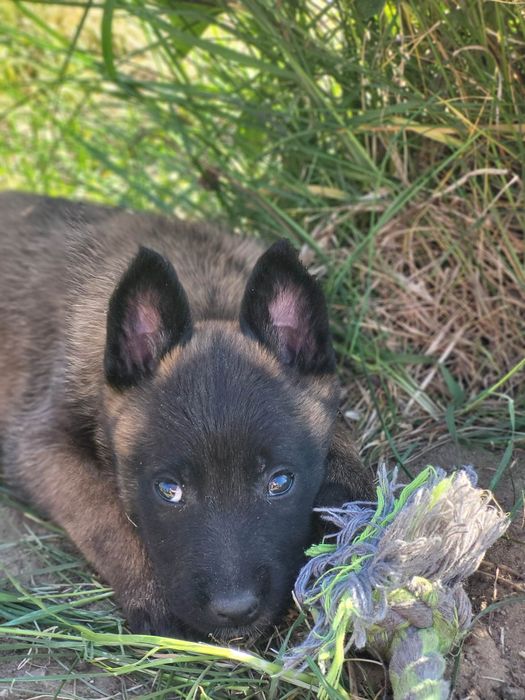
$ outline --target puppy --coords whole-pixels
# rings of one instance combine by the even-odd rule
[[[251,637],[276,620],[288,603],[293,583],[313,534],[315,504],[332,505],[370,494],[370,485],[351,445],[334,431],[338,399],[334,357],[324,296],[289,244],[281,240],[264,252],[257,242],[228,235],[208,226],[116,209],[16,193],[0,194],[0,427],[5,477],[21,495],[62,527],[90,563],[113,588],[134,631],[216,638]]]

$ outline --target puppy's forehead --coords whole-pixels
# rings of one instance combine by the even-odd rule
[[[292,461],[322,446],[326,447],[334,417],[338,391],[336,380],[328,376],[298,379],[286,372],[275,357],[256,341],[242,335],[237,324],[224,322],[197,324],[192,339],[185,345],[176,348],[162,360],[160,371],[136,393],[133,403],[119,396],[120,409],[116,414],[114,442],[120,459],[128,459],[137,450],[141,451],[146,464],[152,468],[160,462],[185,457],[192,463],[200,459],[205,467],[210,464],[257,464],[259,455],[274,460]]]
[[[257,470],[261,456],[269,461],[303,459],[299,445],[304,445],[305,451],[312,451],[311,441],[315,438],[305,417],[316,410],[319,401],[307,396],[303,397],[287,376],[276,359],[255,341],[245,337],[231,324],[217,323],[198,329],[191,341],[164,360],[163,372],[157,375],[144,396],[143,408],[147,419],[140,442],[146,441],[146,449],[159,456],[160,461],[178,460],[182,463],[188,462],[204,469],[236,464],[244,470],[250,465]]]
[[[171,415],[179,426],[186,421],[188,430],[198,429],[205,434],[232,433],[239,436],[246,432],[270,430],[277,414],[283,414],[293,417],[294,411],[293,393],[276,359],[252,340],[245,338],[240,332],[224,333],[222,329],[206,329],[191,341],[177,356],[176,360],[169,360],[166,364],[171,363],[171,372],[164,371],[163,376],[157,380],[153,397],[155,403],[154,412],[161,422],[167,422]]]
[[[268,349],[241,333],[238,322],[222,321],[208,321],[195,324],[191,340],[183,346],[177,346],[161,360],[157,373],[157,382],[162,385],[175,375],[179,375],[184,365],[194,360],[200,361],[204,365],[207,359],[213,361],[216,365],[227,358],[247,359],[255,367],[259,367],[266,374],[276,378],[282,376],[282,369],[277,359]]]
[[[234,430],[237,436],[243,429],[262,433],[274,433],[285,432],[298,424],[320,442],[325,440],[334,418],[338,394],[337,378],[329,375],[303,377],[283,367],[277,358],[256,340],[241,334],[238,323],[217,321],[197,324],[194,335],[188,344],[178,348],[164,359],[155,383],[155,402],[164,412],[165,420],[171,411],[191,417],[195,424],[211,431],[215,428]]]

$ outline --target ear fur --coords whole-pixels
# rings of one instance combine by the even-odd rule
[[[110,299],[107,320],[107,329],[104,365],[106,379],[113,388],[122,389],[135,385],[153,373],[164,355],[177,344],[186,341],[191,334],[191,317],[187,297],[170,262],[160,254],[150,249],[142,247],[120,280]]]
[[[273,352],[283,364],[294,367],[301,372],[318,374],[335,371],[335,359],[330,337],[328,315],[324,296],[319,285],[299,261],[297,254],[290,244],[283,239],[271,246],[258,260],[248,281],[241,306],[240,322],[243,333],[254,337]]]

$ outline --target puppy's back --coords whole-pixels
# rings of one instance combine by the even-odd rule
[[[63,242],[67,235],[67,225],[61,215],[64,208],[61,201],[48,200],[20,193],[0,193],[0,431],[8,414],[16,411],[23,397],[39,394],[49,382],[48,369],[48,358],[63,353],[58,331],[58,320],[65,313],[65,294],[67,282],[64,275],[66,254]]]

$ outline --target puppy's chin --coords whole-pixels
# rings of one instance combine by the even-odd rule
[[[208,633],[207,637],[209,641],[222,645],[246,646],[250,646],[256,642],[259,638],[270,631],[272,625],[269,621],[261,619],[252,625],[239,627],[216,628]]]

